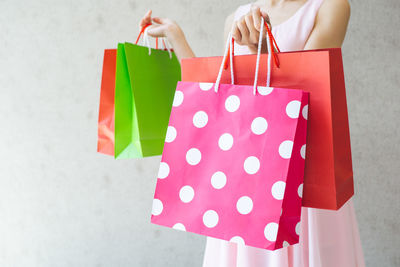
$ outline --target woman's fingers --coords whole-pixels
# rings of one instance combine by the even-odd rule
[[[165,29],[164,25],[160,24],[156,25],[153,24],[147,28],[147,32],[149,36],[156,37],[165,37]]]
[[[258,43],[259,31],[258,32],[254,25],[253,17],[250,13],[249,15],[246,15],[245,18],[246,25],[249,32],[248,41],[252,44],[256,44]]]
[[[251,11],[253,16],[254,26],[257,30],[259,33],[261,24],[261,18],[264,18],[264,21],[268,23],[270,27],[270,20],[268,14],[258,6],[253,6]],[[265,26],[264,29],[263,34],[266,32]]]
[[[259,32],[260,31],[261,19],[261,14],[260,7],[256,6],[253,6],[251,10],[252,15],[255,29]]]
[[[250,12],[235,22],[233,23],[232,32],[232,36],[239,45],[247,45],[252,52],[254,51],[257,52],[258,42],[259,42],[261,22],[261,18],[264,18],[264,21],[269,24],[269,28],[271,29],[270,21],[269,17],[265,11],[258,6],[254,5],[251,9]],[[262,45],[261,50],[266,44],[265,38],[263,37]],[[266,36],[266,27],[263,27],[262,35]]]
[[[266,11],[262,9],[260,9],[260,13],[261,15],[264,19],[264,21],[268,23],[270,28],[271,28],[270,18],[269,17]]]
[[[147,24],[151,24],[151,18],[152,10],[149,10],[142,19],[139,24],[140,28],[141,28],[147,25]]]
[[[148,31],[147,31],[150,36],[155,37],[165,37],[165,28],[168,20],[160,17],[153,17],[151,21],[157,24],[151,24],[153,25],[149,26]]]
[[[240,33],[241,39],[239,43],[240,44],[248,44],[249,42],[249,31],[246,24],[245,19],[246,18],[242,18],[236,23],[237,25],[237,27]]]
[[[153,16],[152,21],[157,23],[159,24],[162,24],[163,22],[162,18],[158,17],[154,17]]]
[[[152,21],[160,24],[170,24],[174,22],[172,20],[168,18],[154,17],[153,17]]]
[[[152,19],[152,23],[153,22],[151,26],[149,26],[148,31],[147,31],[150,36],[155,37],[165,37],[167,36],[167,32],[171,30],[176,23],[169,19],[170,18],[153,17]]]
[[[237,28],[237,23],[234,23],[232,30],[232,36],[237,43],[239,44],[241,43],[241,39],[242,39],[240,31],[238,27]]]
[[[244,16],[235,23],[232,31],[232,35],[235,40],[238,44],[245,45],[258,45],[259,34],[261,22],[261,18],[264,17],[265,21],[269,22],[269,18],[266,13],[261,11],[260,7],[254,6],[248,14]],[[266,30],[264,26],[263,34],[265,34]]]

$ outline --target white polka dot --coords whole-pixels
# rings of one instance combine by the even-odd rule
[[[206,112],[202,111],[198,111],[193,117],[193,123],[195,127],[199,128],[203,128],[207,124],[208,120],[208,116]]]
[[[253,208],[253,202],[251,198],[247,196],[242,196],[237,202],[237,206],[236,204],[237,209],[240,214],[245,214],[243,215],[250,213]]]
[[[170,169],[168,164],[164,162],[161,162],[159,167],[158,178],[163,179],[167,177],[169,175]]]
[[[282,200],[284,197],[286,183],[282,181],[279,181],[274,183],[271,189],[272,196],[276,199],[278,200]]]
[[[259,135],[264,134],[268,127],[268,123],[265,118],[262,117],[258,117],[253,120],[251,125],[251,129],[254,134]]]
[[[218,223],[219,219],[219,217],[216,211],[212,210],[209,210],[205,212],[203,216],[203,222],[206,227],[211,228],[215,227]]]
[[[287,247],[291,245],[287,242],[287,241],[283,241],[283,246],[281,247]]]
[[[258,93],[261,95],[265,95],[264,96],[269,94],[273,91],[273,87],[267,87],[261,86],[257,86]]]
[[[229,150],[232,147],[233,143],[233,137],[232,135],[228,133],[225,133],[221,135],[219,139],[218,144],[220,148],[221,149],[225,151]]]
[[[303,195],[303,184],[300,184],[298,188],[298,194],[301,199]]]
[[[157,199],[153,199],[152,210],[152,214],[156,216],[160,214],[161,214],[161,213],[163,209],[163,202],[162,204],[161,200]]]
[[[295,230],[296,234],[299,235],[300,235],[300,223],[299,221],[296,225]]]
[[[212,186],[216,189],[222,189],[226,184],[226,180],[227,180],[226,176],[223,172],[219,171],[218,171],[214,173],[211,178],[211,182]]]
[[[285,140],[287,141],[282,142],[279,147],[279,153],[281,157],[285,159],[289,159],[291,157],[293,146],[293,142],[289,140]]]
[[[166,135],[165,142],[169,143],[175,140],[176,136],[177,136],[177,132],[175,128],[172,126],[168,126]]]
[[[181,223],[177,223],[171,228],[183,231],[187,231],[186,230],[185,226]]]
[[[235,95],[232,95],[228,97],[225,102],[225,106],[226,110],[230,112],[234,112],[238,109],[240,105],[240,101],[239,97]]]
[[[193,188],[190,186],[186,185],[181,188],[179,194],[180,198],[184,203],[188,203],[193,200],[195,194]]]
[[[184,97],[184,95],[182,91],[177,90],[176,89],[175,94],[173,101],[173,106],[176,107],[180,106],[182,104]]]
[[[305,144],[301,147],[300,152],[301,156],[304,160],[306,156],[306,144]]]
[[[192,148],[188,150],[186,154],[186,158],[187,162],[191,165],[196,165],[200,162],[201,158],[201,152],[196,148]]]
[[[230,241],[231,242],[233,242],[239,245],[243,245],[244,247],[245,243],[245,242],[243,238],[239,236],[235,236],[231,238]]]
[[[199,83],[199,86],[201,90],[206,91],[210,90],[214,84],[212,83]]]
[[[272,242],[276,241],[277,236],[278,232],[278,224],[273,222],[272,222],[268,224],[267,224],[264,230],[264,235],[266,239]]]
[[[260,167],[260,163],[258,158],[254,156],[251,156],[247,158],[246,159],[244,162],[244,168],[245,172],[249,174],[253,174],[257,173]]]
[[[303,107],[302,114],[303,118],[307,120],[308,118],[308,105],[306,105]]]
[[[301,102],[299,101],[296,100],[289,102],[286,107],[286,112],[289,117],[295,119],[293,118],[298,118],[300,110],[301,104]]]

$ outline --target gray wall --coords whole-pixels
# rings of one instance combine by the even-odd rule
[[[206,238],[198,235],[174,231],[150,224],[150,211],[160,157],[117,161],[96,153],[97,118],[103,49],[115,47],[118,41],[134,41],[138,31],[137,22],[150,6],[156,15],[169,16],[181,24],[196,54],[200,56],[217,55],[221,53],[224,16],[233,11],[236,6],[247,2],[238,0],[164,1],[47,0],[28,1],[0,0],[0,245],[0,266],[10,267],[117,266],[201,266]],[[399,163],[400,79],[396,64],[400,62],[399,44],[400,4],[398,0],[375,1],[371,0],[352,0],[352,14],[348,34],[343,48],[351,128],[351,133],[356,184],[355,203],[367,266],[400,266],[399,203]]]

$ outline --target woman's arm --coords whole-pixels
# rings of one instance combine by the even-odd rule
[[[315,20],[314,27],[307,41],[304,50],[340,47],[344,40],[350,15],[350,6],[347,0],[324,0],[318,12]]]
[[[350,6],[347,0],[324,0],[315,18],[314,27],[309,36],[304,48],[305,50],[326,48],[341,47],[344,40],[350,15]],[[257,42],[259,34],[259,29],[260,19],[262,15],[268,22],[269,20],[268,15],[256,5],[253,5],[251,11],[236,22],[234,24],[232,16],[227,18],[225,28],[225,39],[227,38],[227,34],[233,25],[232,31],[236,42],[239,44],[248,46],[251,53],[257,53]],[[263,40],[262,52],[266,52],[265,40]]]
[[[166,37],[171,44],[177,57],[179,61],[184,58],[196,57],[192,50],[187,41],[183,32],[177,23],[167,18],[153,17],[152,19],[151,16],[152,10],[149,10],[140,22],[139,25],[141,28],[148,24],[153,24],[148,27],[147,33],[153,37]]]

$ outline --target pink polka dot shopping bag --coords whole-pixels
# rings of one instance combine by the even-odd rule
[[[269,73],[267,79],[267,86],[257,86],[256,82],[251,86],[233,84],[234,77],[232,69],[232,84],[219,84],[223,66],[222,63],[216,83],[178,82],[174,99],[157,180],[152,209],[151,223],[269,250],[274,250],[299,242],[302,188],[304,173],[308,101],[309,94],[299,89],[273,88],[269,86]],[[231,35],[227,42],[223,63],[227,57],[231,39]],[[267,37],[268,49],[272,51],[272,41]],[[260,50],[255,64],[259,65]],[[269,53],[268,64],[270,69],[271,53]],[[256,67],[255,81],[257,81],[258,67]]]

